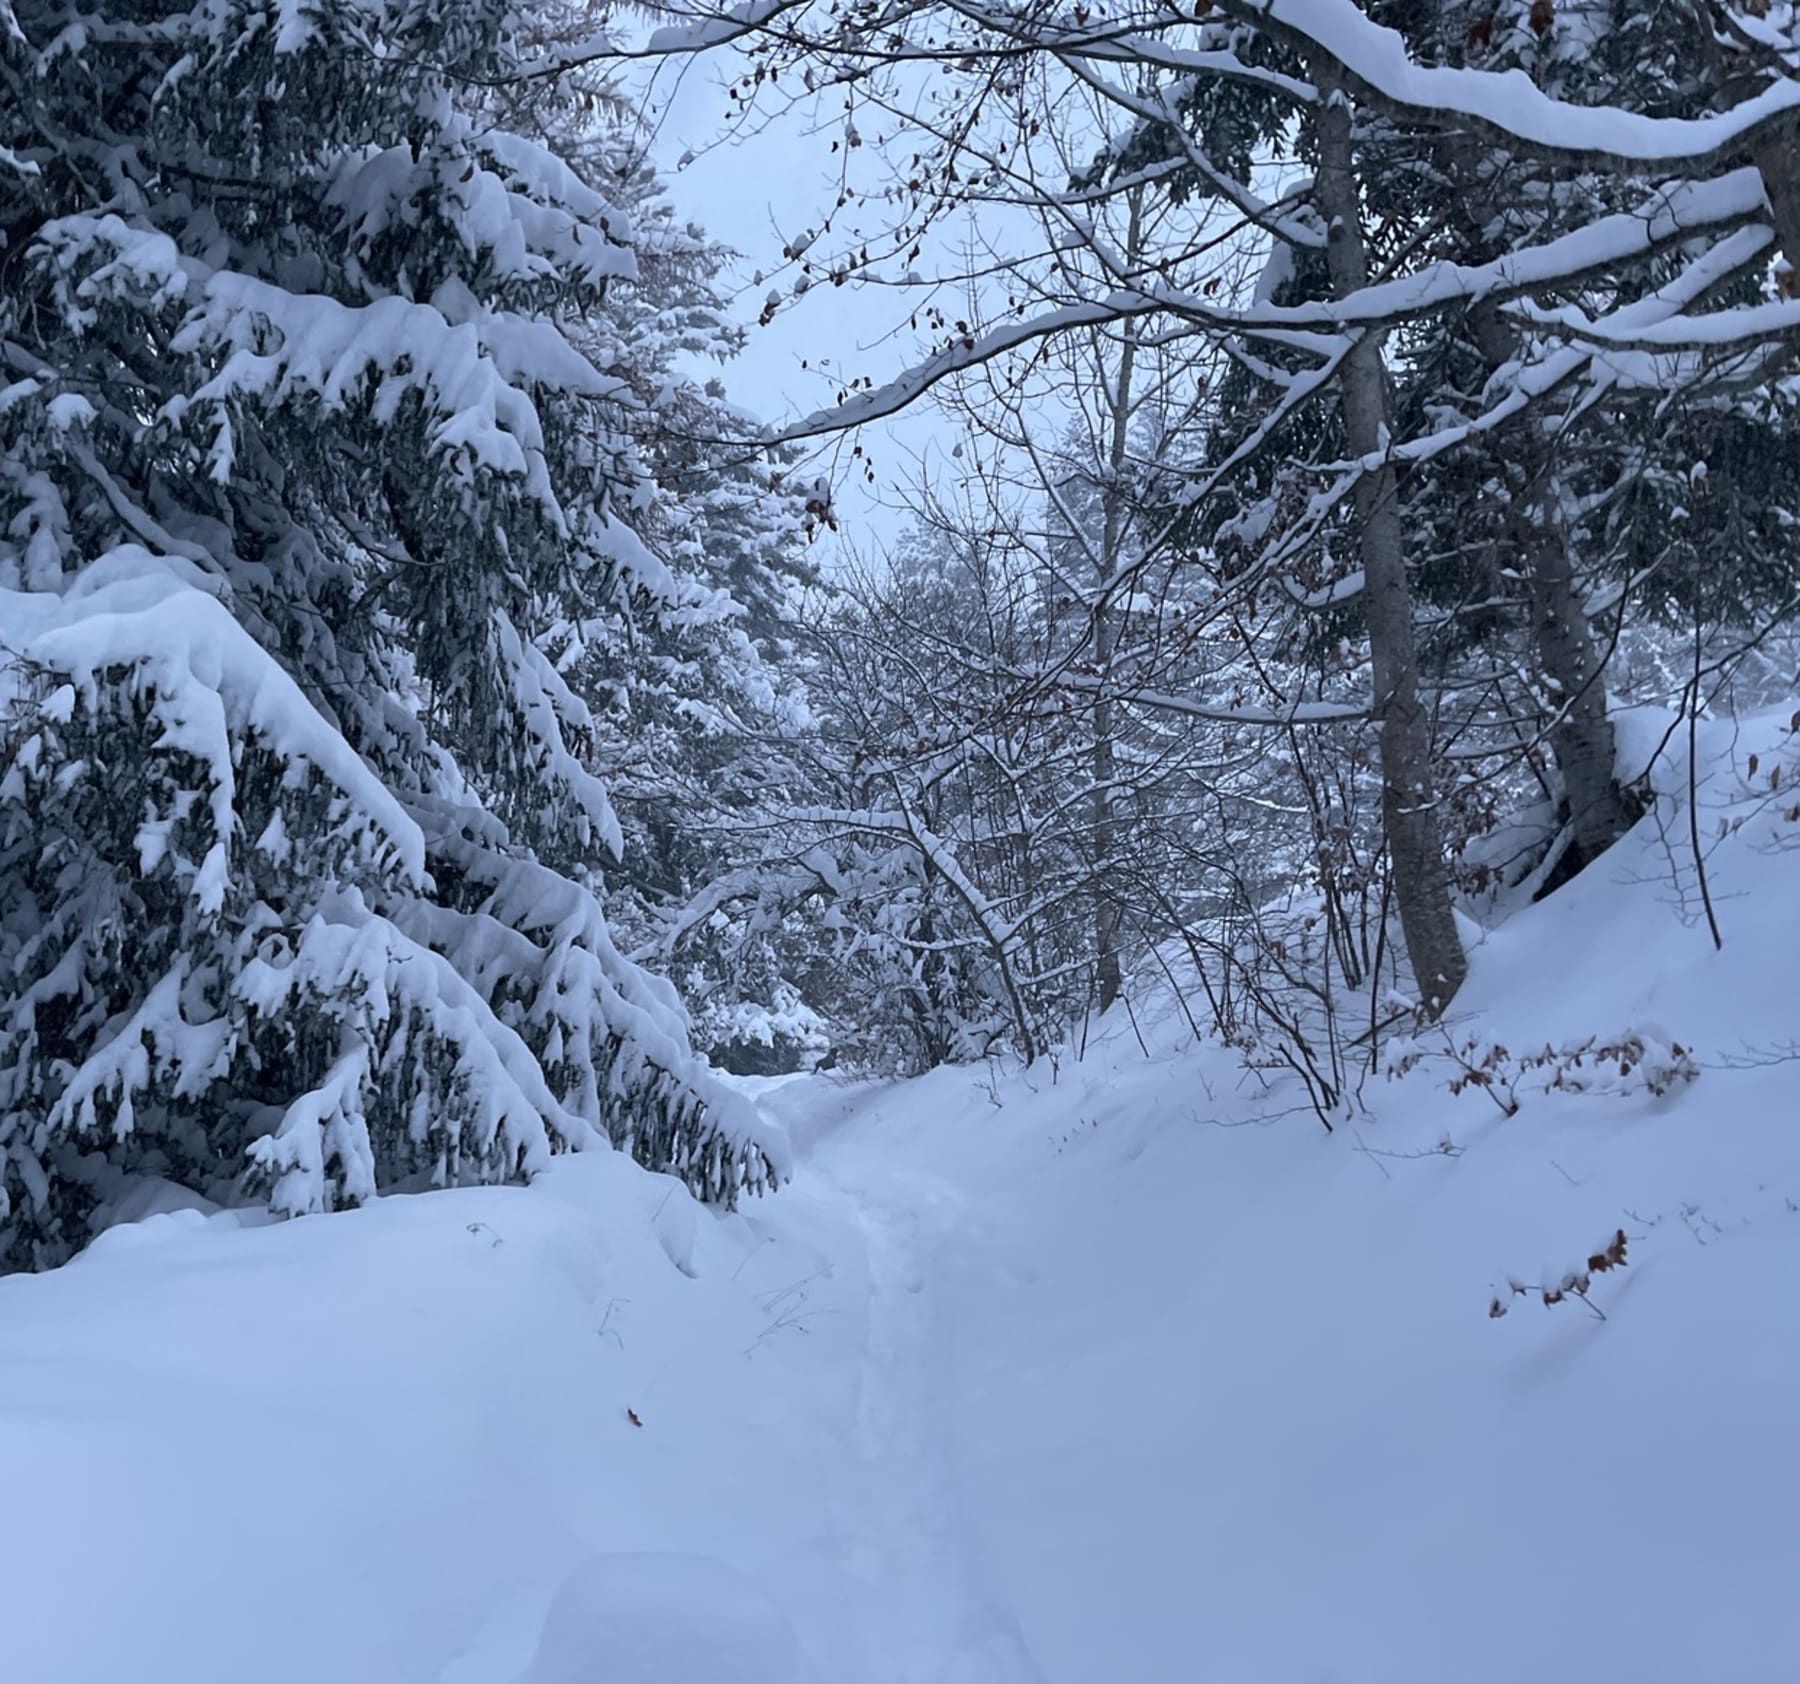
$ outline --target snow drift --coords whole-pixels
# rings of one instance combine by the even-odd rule
[[[1681,1083],[1526,1084],[1512,1114],[1425,1040],[1405,1075],[1367,1086],[1368,1116],[1334,1134],[1189,1035],[1177,1011],[1109,1026],[1079,1062],[854,1088],[815,1076],[762,1084],[761,1105],[796,1141],[794,1184],[745,1213],[719,1213],[613,1152],[559,1160],[535,1187],[437,1193],[269,1227],[183,1210],[115,1229],[66,1269],[0,1281],[0,1476],[16,1526],[0,1599],[11,1675],[66,1684],[417,1680],[424,1684],[1100,1683],[1413,1684],[1782,1676],[1800,1638],[1800,1469],[1792,1426],[1800,1362],[1800,1148],[1791,979],[1797,849],[1791,732],[1770,720],[1712,744],[1699,789],[1722,951],[1703,934],[1674,796],[1601,866],[1485,937],[1449,1031],[1522,1056],[1592,1038],[1679,1044],[1698,1073]],[[1510,1290],[1556,1282],[1623,1231],[1627,1260],[1554,1305]]]

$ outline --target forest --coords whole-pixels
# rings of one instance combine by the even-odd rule
[[[915,1074],[950,1061],[1066,1059],[1093,1022],[1161,989],[1256,1072],[1293,1078],[1327,1130],[1354,1114],[1387,1040],[1434,1032],[1466,978],[1470,933],[1593,868],[1650,807],[1642,742],[1792,696],[1796,604],[1800,39],[1785,0],[1437,0],[1088,4],[759,0],[715,14],[348,0],[79,13],[55,0],[8,0],[0,16],[0,589],[0,1260],[22,1270],[64,1261],[145,1181],[300,1215],[398,1191],[514,1180],[602,1138],[723,1206],[781,1182],[784,1150],[718,1070]],[[656,161],[645,69],[716,71],[740,140],[800,117],[823,183],[816,227],[756,254],[761,318]],[[835,404],[762,420],[728,397],[733,352],[777,315],[812,311],[824,343],[837,289],[890,289],[912,332],[899,357],[841,355]],[[893,544],[846,533],[845,482],[875,478],[882,420],[927,406],[956,472],[912,478]],[[1696,806],[1667,842],[1673,892],[1718,941]]]
[[[1800,3],[1734,0],[0,0],[0,1674],[21,1684],[1523,1684],[1781,1679],[1800,1654],[1797,883],[1800,854]]]

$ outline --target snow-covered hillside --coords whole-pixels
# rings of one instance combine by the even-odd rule
[[[51,1684],[1031,1684],[1583,1684],[1789,1677],[1800,1653],[1800,1063],[1795,989],[1800,827],[1737,782],[1755,749],[1764,790],[1786,733],[1772,721],[1718,746],[1706,834],[1744,816],[1708,859],[1725,947],[1715,953],[1653,821],[1567,889],[1482,940],[1451,1034],[1519,1054],[1636,1034],[1651,1063],[1584,1060],[1595,1091],[1544,1091],[1555,1065],[1521,1075],[1511,1117],[1427,1041],[1406,1075],[1368,1084],[1369,1118],[1328,1135],[1284,1093],[1247,1088],[1229,1053],[1194,1045],[1179,1012],[1115,1023],[1060,1069],[944,1071],[911,1084],[771,1083],[759,1096],[797,1148],[794,1183],[725,1217],[613,1153],[562,1160],[534,1186],[391,1198],[363,1211],[264,1227],[183,1211],[116,1228],[61,1271],[0,1280],[0,1473],[9,1542],[0,1587],[5,1677]],[[1627,1261],[1553,1307],[1508,1285],[1553,1286],[1624,1231]]]

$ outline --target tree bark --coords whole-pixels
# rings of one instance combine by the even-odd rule
[[[1796,276],[1800,279],[1800,123],[1766,138],[1752,149],[1752,158],[1763,178],[1764,189],[1770,204],[1773,224],[1784,258]]]
[[[1750,159],[1760,174],[1771,214],[1771,223],[1784,259],[1800,281],[1800,117],[1792,117],[1780,126],[1765,132],[1748,147]],[[1727,111],[1760,92],[1765,85],[1755,73],[1741,74],[1715,23],[1716,4],[1696,7],[1696,44],[1711,69],[1717,105]]]
[[[1097,874],[1093,902],[1097,1010],[1102,1014],[1118,999],[1122,986],[1121,960],[1118,949],[1119,907],[1106,882],[1117,866],[1114,856],[1117,836],[1113,805],[1116,759],[1112,702],[1103,696],[1095,705],[1091,772],[1094,781],[1092,826]],[[1095,621],[1096,659],[1103,676],[1111,659],[1114,636],[1110,611],[1103,599],[1096,604]]]
[[[1455,921],[1433,774],[1431,722],[1419,692],[1416,639],[1395,470],[1388,462],[1361,478],[1354,496],[1364,580],[1362,595],[1371,650],[1374,716],[1379,724],[1383,818],[1400,921],[1421,1004],[1432,1018],[1442,1014],[1466,977],[1467,961]],[[1368,264],[1352,135],[1352,107],[1334,66],[1321,58],[1313,68],[1324,103],[1318,119],[1317,201],[1328,223],[1327,262],[1333,290],[1340,299],[1368,284]],[[1369,458],[1386,451],[1389,434],[1389,397],[1381,333],[1367,331],[1344,361],[1339,381],[1347,444],[1352,457]]]
[[[1629,828],[1632,818],[1616,776],[1615,738],[1600,673],[1601,663],[1557,502],[1557,474],[1530,414],[1509,441],[1517,456],[1511,465],[1514,497],[1508,521],[1510,542],[1527,582],[1532,643],[1538,669],[1553,689],[1557,714],[1548,734],[1561,776],[1581,864],[1596,860]],[[1490,373],[1510,361],[1517,351],[1517,336],[1494,306],[1483,304],[1471,313],[1472,336]]]
[[[1615,843],[1629,827],[1632,819],[1616,776],[1615,739],[1600,673],[1600,661],[1561,522],[1541,502],[1554,488],[1546,485],[1522,509],[1521,553],[1527,575],[1534,642],[1540,669],[1553,685],[1558,713],[1549,733],[1569,807],[1569,819],[1582,863],[1591,863]]]
[[[1128,456],[1137,342],[1131,326],[1126,324],[1116,385],[1111,395],[1107,465],[1108,480],[1104,491],[1093,621],[1096,667],[1102,687],[1094,708],[1092,761],[1094,850],[1097,874],[1093,906],[1097,1010],[1103,1014],[1117,999],[1123,986],[1118,946],[1119,906],[1107,883],[1116,866],[1117,829],[1113,812],[1117,764],[1113,706],[1104,691],[1114,652],[1117,631],[1109,595],[1120,561],[1126,514],[1120,481]],[[1141,240],[1141,194],[1133,193],[1128,204],[1127,252],[1135,259]]]

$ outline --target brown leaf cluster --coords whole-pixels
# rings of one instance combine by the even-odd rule
[[[1553,1284],[1529,1284],[1515,1280],[1508,1282],[1513,1296],[1539,1295],[1546,1308],[1560,1303],[1571,1297],[1578,1298],[1602,1321],[1605,1315],[1589,1296],[1594,1276],[1627,1266],[1628,1239],[1624,1231],[1619,1228],[1606,1246],[1587,1257],[1584,1267],[1569,1271]],[[1508,1303],[1497,1295],[1491,1298],[1488,1314],[1490,1319],[1498,1319],[1508,1313]]]

